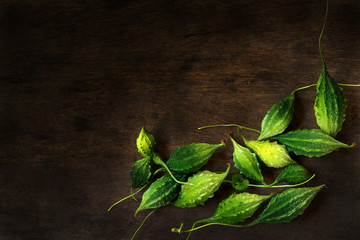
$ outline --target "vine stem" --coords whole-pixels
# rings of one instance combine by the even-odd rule
[[[207,128],[220,127],[237,127],[241,129],[244,129],[257,132],[257,133],[261,133],[260,131],[256,129],[250,128],[236,124],[217,124],[215,125],[211,125],[200,127],[197,129],[199,130]]]
[[[323,64],[323,68],[326,69],[326,66],[325,61],[323,57],[321,46],[321,41],[323,33],[324,33],[326,21],[327,21],[328,9],[329,1],[327,0],[326,3],[326,9],[323,25],[319,38],[319,51],[321,60]]]
[[[292,91],[294,92],[290,93],[293,94],[298,91],[301,90],[309,88],[317,85],[316,83],[314,84],[309,85],[302,87],[298,88]],[[360,87],[360,84],[348,84],[342,83],[338,83],[336,84],[340,86],[351,87]]]
[[[305,181],[302,182],[297,184],[289,185],[275,185],[274,186],[275,182],[273,184],[267,185],[259,185],[249,184],[248,186],[256,187],[271,188],[278,188],[291,187],[295,187],[305,184],[313,179],[316,175],[317,174],[313,174],[310,178]]]
[[[156,211],[158,209],[155,209],[151,211],[144,219],[141,224],[135,232],[132,237],[131,240],[133,240],[138,231],[139,231],[144,224],[146,220],[150,217],[150,215]]]
[[[298,91],[301,90],[309,88],[318,85],[316,84],[313,84],[309,85],[295,89],[291,94],[293,94]]]
[[[146,184],[139,189],[139,190],[134,193],[133,192],[131,187],[131,195],[127,196],[128,197],[123,198],[117,202],[112,205],[111,206],[108,210],[109,211],[116,205],[129,198],[132,197],[137,201],[137,199],[133,197],[135,196],[133,195],[135,195],[145,188],[149,183]],[[149,182],[151,181],[154,176],[160,172],[166,171],[165,170],[164,168],[160,168],[156,170],[153,174]]]
[[[338,85],[343,86],[356,87],[360,87],[360,84],[350,84],[338,83]]]
[[[265,184],[261,185],[252,184],[248,184],[248,186],[252,187],[267,188],[279,188],[290,187],[294,187],[302,185],[308,182],[313,179],[316,175],[317,174],[313,174],[310,178],[305,181],[302,182],[297,184],[291,185],[273,185],[277,182],[275,182],[269,185]],[[234,183],[230,180],[225,180],[222,182],[232,183]]]
[[[155,163],[161,166],[166,169],[166,170],[170,175],[173,179],[174,181],[180,184],[188,184],[190,183],[183,182],[176,179],[168,167],[165,162],[163,162],[159,155],[155,154],[154,153],[153,159],[154,163]]]
[[[193,227],[192,225],[191,229],[194,229],[196,224],[202,221],[203,220],[199,220],[199,221],[194,222]],[[189,232],[188,236],[187,236],[186,240],[190,240],[189,239],[192,232]],[[180,230],[181,232],[181,229]],[[179,231],[179,233],[180,233],[180,232]]]
[[[131,194],[133,199],[136,201],[138,201],[133,194],[133,188],[131,188],[130,193]]]
[[[139,189],[139,190],[134,193],[133,193],[130,195],[124,198],[123,198],[117,202],[112,205],[111,206],[108,210],[109,211],[116,205],[129,198],[135,195],[145,188],[148,184],[145,185]]]
[[[200,229],[209,226],[214,225],[218,225],[232,227],[248,227],[257,224],[256,222],[252,222],[248,224],[244,225],[239,225],[229,224],[218,222],[215,222],[211,223],[205,224],[195,228],[192,228],[188,230],[183,230],[180,228],[172,228],[172,232],[184,233],[189,232],[189,233]],[[193,224],[200,222],[201,221],[198,221]]]

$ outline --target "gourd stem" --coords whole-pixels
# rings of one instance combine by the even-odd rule
[[[130,193],[132,197],[135,201],[138,201],[133,194],[133,188],[131,188]]]
[[[260,131],[252,128],[250,128],[236,124],[217,124],[215,125],[211,125],[200,127],[197,129],[199,130],[207,128],[220,127],[237,127],[241,129],[244,129],[257,132],[258,133],[260,133]]]
[[[109,211],[116,205],[129,198],[132,197],[137,201],[137,199],[133,196],[135,195],[145,188],[145,187],[150,183],[152,179],[156,174],[160,172],[165,171],[165,169],[164,168],[160,168],[156,170],[153,174],[149,182],[149,183],[146,184],[139,189],[139,190],[134,193],[132,191],[133,189],[131,188],[131,195],[128,196],[120,200],[112,205],[108,210]]]
[[[308,182],[313,179],[316,175],[317,174],[313,174],[310,178],[305,181],[302,182],[297,184],[289,185],[275,185],[276,183],[276,181],[273,183],[269,185],[265,184],[261,185],[252,184],[248,184],[248,186],[252,187],[267,188],[279,188],[290,187],[294,187],[302,185]],[[223,180],[223,182],[230,183],[232,184],[234,182],[230,180]]]
[[[130,195],[124,198],[123,198],[117,202],[112,205],[111,206],[108,210],[109,211],[116,205],[129,198],[135,195],[145,188],[148,184],[145,185],[139,189],[139,190],[134,193],[133,193]]]
[[[321,39],[325,29],[325,25],[327,20],[328,10],[328,0],[327,0],[326,5],[326,9],[323,25],[319,38],[319,51],[322,63],[323,63],[323,68],[326,69],[326,66],[325,61],[323,57],[321,46]]]
[[[191,229],[194,229],[196,224],[202,221],[203,220],[199,220],[199,221],[194,222],[193,227],[192,225]],[[192,232],[189,232],[188,236],[187,236],[186,240],[189,240],[190,236]],[[180,229],[180,231],[181,231],[181,230]]]
[[[166,164],[166,163],[161,160],[160,155],[159,157],[156,153],[153,157],[153,161],[157,164],[162,166],[162,167],[166,169],[166,170],[170,175],[173,179],[174,181],[180,184],[190,184],[185,182],[180,181],[175,178],[170,170]]]
[[[150,215],[156,211],[156,209],[155,209],[151,211],[144,219],[141,224],[135,232],[132,237],[131,240],[133,240],[138,231],[139,231],[144,224],[146,220],[147,220]]]
[[[292,91],[294,92],[290,93],[293,94],[298,91],[301,90],[309,88],[317,85],[316,83],[314,84],[309,85],[302,87],[298,88]],[[338,83],[336,84],[340,86],[351,87],[360,87],[360,84],[348,84],[342,83]]]
[[[360,84],[348,84],[338,83],[338,85],[343,86],[356,87],[360,87]]]
[[[301,90],[309,88],[318,85],[316,84],[313,84],[309,85],[295,89],[291,94],[293,94],[298,91]]]
[[[256,224],[258,224],[254,222],[244,225],[239,225],[229,224],[218,222],[215,222],[211,223],[205,224],[195,228],[192,228],[188,230],[183,230],[175,228],[172,229],[172,232],[176,232],[180,233],[191,232],[195,231],[208,226],[214,225],[218,225],[232,227],[248,227]]]
[[[248,186],[254,187],[271,188],[279,188],[290,187],[294,187],[302,185],[308,182],[313,179],[316,175],[317,174],[313,174],[310,178],[305,181],[301,182],[301,183],[290,185],[273,185],[276,184],[276,181],[273,183],[269,185],[259,185],[249,184]]]

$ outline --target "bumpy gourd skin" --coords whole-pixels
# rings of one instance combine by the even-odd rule
[[[147,191],[144,192],[141,203],[135,214],[142,210],[147,209],[152,209],[161,207],[166,205],[172,202],[178,195],[180,191],[180,184],[176,183],[170,175],[166,175],[156,180],[156,181],[151,184]],[[186,178],[186,174],[175,174],[175,177],[183,182]]]
[[[304,210],[309,206],[311,202],[317,194],[325,185],[322,185],[317,187],[301,188],[294,188],[288,189],[272,198],[267,206],[264,210],[254,221],[254,223],[282,223],[289,222],[295,218],[299,215],[303,214]]]
[[[253,215],[256,210],[260,207],[263,202],[272,197],[272,195],[261,195],[246,193],[247,192],[238,194],[234,193],[229,197],[221,202],[220,203],[215,211],[214,215],[211,218],[203,220],[203,222],[218,222],[230,224],[234,224],[240,222],[242,222]]]
[[[329,73],[327,72],[325,67],[324,67],[319,77],[317,84],[317,91],[314,108],[317,122],[323,132],[333,137],[335,137],[342,128],[343,123],[345,120],[346,100],[342,92],[342,88],[339,87],[334,79],[330,77]]]
[[[150,179],[152,174],[151,171],[151,158],[152,157],[148,156],[144,158],[136,161],[137,162],[133,165],[131,170],[130,173],[132,177],[132,184],[131,186],[133,189],[136,188],[143,186],[148,183]]]
[[[296,162],[290,157],[288,152],[284,146],[279,144],[275,142],[263,141],[247,141],[244,137],[244,141],[246,145],[256,153],[259,157],[268,167],[279,168],[285,167]]]
[[[291,95],[285,98],[279,102],[273,105],[271,109],[267,113],[262,122],[261,129],[261,133],[258,140],[262,140],[282,133],[289,125],[292,120],[293,115],[294,111],[294,94],[292,93]]]
[[[233,158],[234,163],[236,168],[240,170],[240,173],[244,174],[246,177],[251,178],[259,182],[264,183],[264,178],[261,171],[259,163],[257,159],[256,154],[252,153],[248,148],[243,147],[237,143],[234,139],[230,137],[234,147]]]
[[[150,133],[143,127],[136,141],[137,149],[138,147],[138,152],[144,156],[145,157],[150,156],[156,149],[156,142],[152,134]]]
[[[208,161],[214,152],[220,147],[224,145],[223,143],[214,145],[205,143],[193,143],[177,148],[166,163],[170,170],[181,173],[191,173],[199,171]]]
[[[230,165],[226,171],[226,172],[219,174],[208,171],[202,171],[195,174],[187,180],[187,184],[181,185],[181,191],[178,198],[174,203],[175,206],[185,208],[190,208],[195,207],[199,205],[204,205],[205,201],[214,196],[214,192],[218,190],[221,184],[226,177],[229,171]]]
[[[313,129],[307,130],[309,129],[300,130],[291,131],[285,134],[278,136],[274,138],[286,146],[289,151],[293,152],[297,155],[303,155],[309,157],[319,157],[330,153],[335,150],[339,148],[349,148],[353,145],[348,145],[340,142],[336,140],[322,131],[318,129]]]

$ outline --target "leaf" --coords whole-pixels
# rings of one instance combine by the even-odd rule
[[[241,174],[236,174],[232,176],[232,184],[233,188],[239,191],[243,191],[244,190],[248,187],[249,183],[249,180],[244,178],[243,178]]]
[[[313,199],[317,194],[325,185],[322,185],[317,187],[299,188],[292,188],[288,189],[272,198],[268,205],[260,215],[255,219],[253,223],[282,223],[289,222],[295,218],[299,215],[303,214],[304,210],[308,207]]]
[[[335,80],[331,78],[325,67],[324,67],[319,77],[317,84],[317,91],[314,108],[317,122],[323,132],[333,137],[335,137],[342,127],[344,120],[345,122],[346,100],[343,95],[342,90],[337,84]]]
[[[290,157],[288,152],[284,146],[279,144],[275,142],[263,141],[248,141],[243,137],[245,144],[256,153],[259,157],[268,167],[279,168],[285,167],[296,162]]]
[[[199,171],[208,161],[208,160],[216,150],[220,147],[224,145],[223,143],[214,145],[205,143],[193,143],[181,147],[176,149],[170,157],[168,161],[167,160],[167,165],[170,170],[181,173],[191,173]]]
[[[255,154],[251,152],[248,148],[243,147],[237,143],[234,139],[230,137],[234,147],[233,158],[234,164],[235,162],[235,168],[239,169],[241,173],[245,175],[246,177],[251,178],[259,182],[264,183],[264,179],[262,174],[261,171],[259,163]]]
[[[291,131],[285,134],[273,138],[286,146],[289,151],[293,152],[297,155],[303,155],[309,157],[319,157],[327,154],[339,148],[349,148],[353,145],[348,145],[340,142],[334,139],[330,136],[318,129],[314,129],[308,130],[309,129],[299,130],[301,129],[295,131]]]
[[[274,105],[272,107],[267,113],[262,122],[261,129],[261,133],[258,140],[262,140],[282,133],[289,125],[292,119],[294,110],[294,95],[293,93]]]
[[[195,174],[187,180],[187,184],[182,185],[180,193],[178,199],[174,203],[175,206],[184,208],[188,208],[195,207],[199,205],[204,205],[205,201],[214,196],[214,192],[218,190],[221,184],[226,177],[230,169],[230,165],[225,172],[220,174],[208,171],[202,171]]]
[[[274,183],[275,184],[282,182],[285,182],[291,184],[297,184],[305,181],[309,179],[312,175],[307,169],[302,166],[298,164],[294,164],[287,166],[280,174],[277,178]]]
[[[252,194],[246,192],[238,194],[234,193],[229,197],[221,202],[220,203],[215,211],[214,215],[210,218],[201,221],[204,222],[218,222],[230,224],[236,224],[234,223],[242,222],[253,215],[256,210],[268,199],[272,197],[272,195],[262,195]]]
[[[152,209],[161,207],[166,205],[172,202],[178,195],[180,191],[180,185],[174,181],[170,175],[165,175],[158,179],[150,185],[150,187],[143,193],[142,200],[140,205],[136,211],[135,215],[140,211],[146,209]],[[187,179],[185,174],[175,174],[176,178],[183,180]]]
[[[137,160],[134,165],[133,165],[131,170],[130,173],[132,177],[132,183],[131,187],[133,188],[137,188],[145,185],[146,184],[147,184],[151,177],[151,157],[149,156],[139,160]]]
[[[143,127],[136,141],[137,149],[138,147],[138,152],[144,156],[145,157],[150,156],[156,148],[156,143],[154,138],[152,134],[150,133]]]

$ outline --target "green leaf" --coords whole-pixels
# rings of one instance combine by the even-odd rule
[[[237,143],[234,139],[230,137],[234,147],[233,158],[234,164],[235,162],[235,167],[240,170],[240,173],[244,174],[246,177],[251,178],[259,182],[264,183],[264,179],[262,174],[261,171],[259,163],[257,159],[256,154],[252,153],[248,148],[243,147]]]
[[[253,215],[256,210],[268,199],[272,197],[272,195],[262,195],[252,194],[246,192],[238,194],[234,193],[229,197],[221,202],[220,203],[215,211],[214,215],[210,218],[200,221],[203,222],[217,222],[230,224],[234,224],[240,222],[242,222]]]
[[[151,157],[149,156],[137,161],[136,161],[131,170],[130,173],[132,177],[132,183],[131,187],[133,188],[137,188],[147,184],[151,177]]]
[[[254,223],[282,223],[289,222],[295,218],[299,215],[303,214],[304,210],[308,207],[313,199],[317,194],[325,185],[322,185],[317,187],[301,188],[294,188],[288,189],[272,198],[268,205],[264,210],[254,221]]]
[[[343,95],[342,90],[337,84],[335,80],[331,77],[324,66],[317,83],[317,91],[315,103],[314,107],[317,123],[320,127],[322,131],[331,136],[335,137],[342,127],[344,120],[345,122],[346,100]]]
[[[232,176],[232,182],[231,180],[233,188],[239,191],[243,191],[244,190],[248,187],[249,183],[249,180],[244,178],[243,178],[241,174],[236,174]]]
[[[180,191],[180,185],[174,181],[170,175],[165,175],[158,179],[150,185],[150,187],[143,193],[142,200],[140,205],[136,211],[135,215],[140,211],[146,209],[152,209],[161,207],[166,205],[172,202],[178,195]],[[175,174],[176,178],[184,181],[186,178],[186,174]]]
[[[208,171],[202,171],[195,174],[187,180],[187,184],[182,185],[180,193],[178,199],[174,203],[175,206],[184,208],[188,208],[195,207],[199,205],[204,205],[205,201],[214,196],[214,192],[218,190],[221,184],[226,177],[230,169],[230,165],[225,172],[220,174]]]
[[[251,149],[259,156],[260,160],[264,162],[268,167],[279,168],[285,167],[296,162],[290,157],[288,152],[284,146],[279,144],[275,142],[263,141],[248,141],[243,137],[245,144]]]
[[[308,130],[309,129],[299,130],[301,129],[295,131],[291,131],[285,134],[274,137],[278,141],[286,146],[289,151],[293,152],[297,155],[303,155],[309,157],[319,157],[327,154],[339,148],[349,148],[353,145],[348,145],[340,142],[318,129],[314,129]]]
[[[280,174],[277,178],[274,183],[275,184],[282,182],[285,182],[291,184],[297,184],[305,181],[309,179],[312,175],[307,169],[302,166],[298,164],[294,164],[287,166]]]
[[[292,119],[294,110],[294,93],[279,102],[272,106],[272,107],[267,113],[262,122],[261,129],[261,133],[258,140],[262,140],[282,133],[289,125]]]
[[[136,141],[137,149],[138,147],[138,152],[144,156],[145,157],[150,156],[156,148],[156,143],[154,138],[152,134],[150,133],[143,127]]]
[[[185,173],[191,173],[199,171],[208,161],[208,160],[216,150],[220,147],[224,145],[223,143],[214,145],[205,143],[191,143],[193,144],[186,145],[176,149],[170,157],[168,161],[167,160],[167,165],[169,169],[176,172]]]

